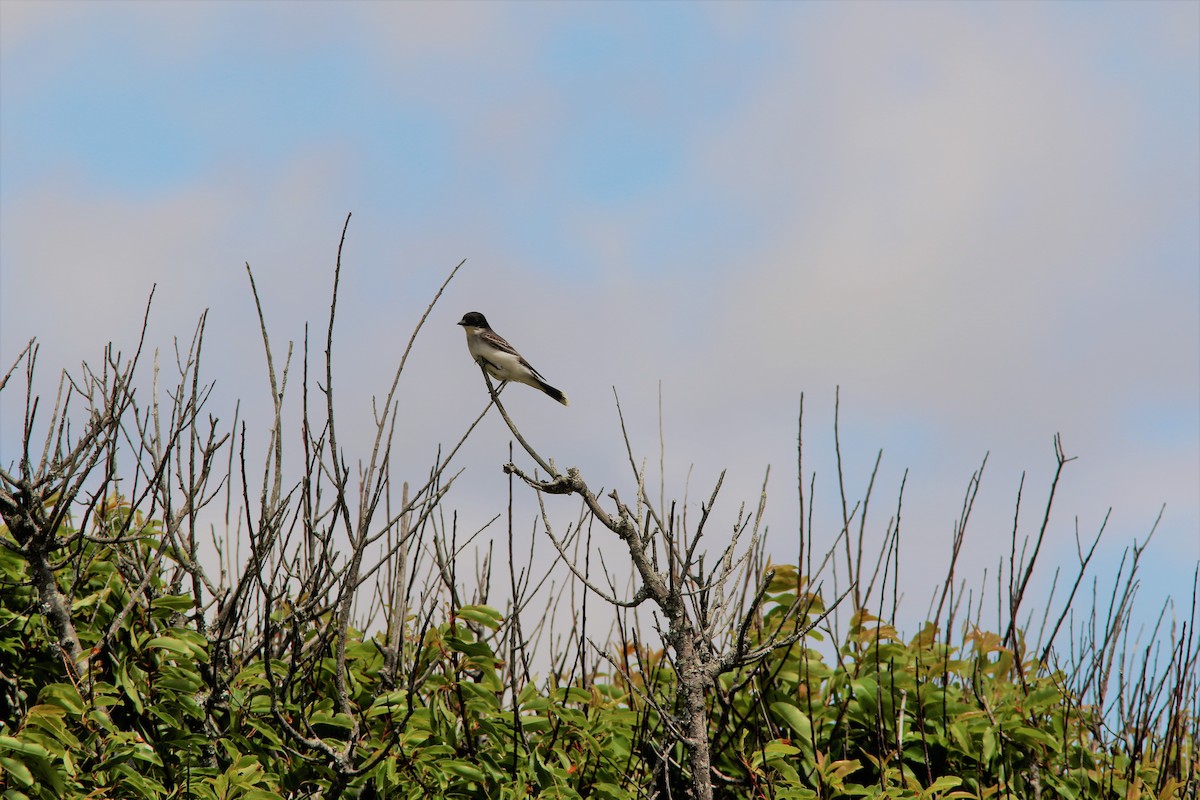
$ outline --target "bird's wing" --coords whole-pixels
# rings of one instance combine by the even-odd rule
[[[519,352],[500,335],[489,329],[481,332],[480,335],[483,341],[501,351],[513,355],[518,359],[519,363],[528,368],[531,372],[544,380],[544,378]]]

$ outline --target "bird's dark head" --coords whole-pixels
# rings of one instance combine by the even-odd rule
[[[464,316],[461,321],[456,324],[471,327],[488,328],[489,326],[484,316],[478,312],[467,312]]]

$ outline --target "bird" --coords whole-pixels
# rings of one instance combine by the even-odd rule
[[[567,396],[559,390],[548,384],[540,373],[510,344],[490,327],[484,315],[478,312],[467,312],[457,324],[464,327],[469,351],[473,359],[493,377],[502,382],[514,381],[528,385],[539,390],[565,406],[570,405]]]

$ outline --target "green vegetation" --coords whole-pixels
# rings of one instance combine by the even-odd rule
[[[517,676],[504,655],[512,628],[501,613],[485,606],[445,604],[434,617],[408,619],[401,669],[388,673],[386,642],[354,632],[346,651],[349,712],[336,708],[336,652],[319,619],[292,629],[287,598],[276,601],[270,635],[280,637],[275,660],[239,650],[220,668],[203,615],[168,576],[186,574],[163,541],[161,525],[110,499],[91,517],[92,530],[122,532],[120,545],[75,539],[68,520],[58,538],[80,542],[58,576],[88,660],[87,689],[72,680],[56,636],[40,609],[28,563],[7,527],[0,550],[0,755],[5,797],[216,798],[323,797],[651,797],[682,765],[682,747],[659,753],[665,734],[659,698],[672,696],[673,673],[662,652],[629,652],[623,668],[565,674],[538,681]],[[1159,691],[1192,693],[1150,729],[1110,731],[1096,708],[1080,702],[1063,673],[1017,662],[999,635],[971,628],[953,647],[933,624],[906,642],[872,614],[859,612],[833,660],[824,658],[810,637],[722,678],[710,708],[715,794],[720,797],[1069,798],[1183,798],[1196,793],[1195,650],[1179,652],[1183,670]],[[804,580],[793,567],[776,567],[755,632],[791,628],[822,609],[820,597],[803,595]],[[332,755],[350,746],[353,774],[340,772]],[[305,747],[289,731],[298,731],[320,747]],[[159,567],[142,575],[130,568],[148,563]],[[285,695],[272,690],[283,682],[293,689]]]

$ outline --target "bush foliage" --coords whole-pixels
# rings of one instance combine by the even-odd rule
[[[237,651],[219,673],[205,618],[166,576],[179,573],[157,521],[130,517],[128,506],[114,497],[91,520],[97,530],[128,531],[120,545],[84,541],[57,579],[69,595],[81,643],[92,654],[87,691],[70,679],[57,638],[39,607],[27,563],[8,528],[0,529],[0,672],[5,682],[0,704],[0,754],[6,798],[39,797],[173,798],[364,797],[626,798],[664,796],[671,770],[686,769],[679,745],[666,754],[662,698],[672,697],[673,671],[661,652],[631,652],[618,668],[531,679],[516,674],[505,658],[506,620],[501,611],[482,605],[444,605],[436,620],[410,617],[399,682],[389,675],[381,636],[353,632],[346,658],[351,708],[337,709],[333,645],[318,619],[289,631],[289,600],[280,598],[272,614],[281,640],[277,659]],[[859,611],[832,659],[823,657],[818,632],[722,678],[709,706],[717,797],[1070,798],[1194,798],[1196,726],[1190,709],[1160,727],[1110,731],[1100,711],[1074,695],[1067,675],[1017,661],[998,635],[970,627],[956,646],[932,623],[907,642],[875,615]],[[806,582],[793,566],[776,567],[754,634],[800,626],[823,609],[820,596],[803,596]],[[355,769],[346,775],[325,754],[296,740],[288,731],[297,729],[332,752],[352,744]],[[286,696],[271,690],[296,669],[304,673]],[[158,563],[133,584],[127,566]],[[343,739],[358,721],[356,742]]]

